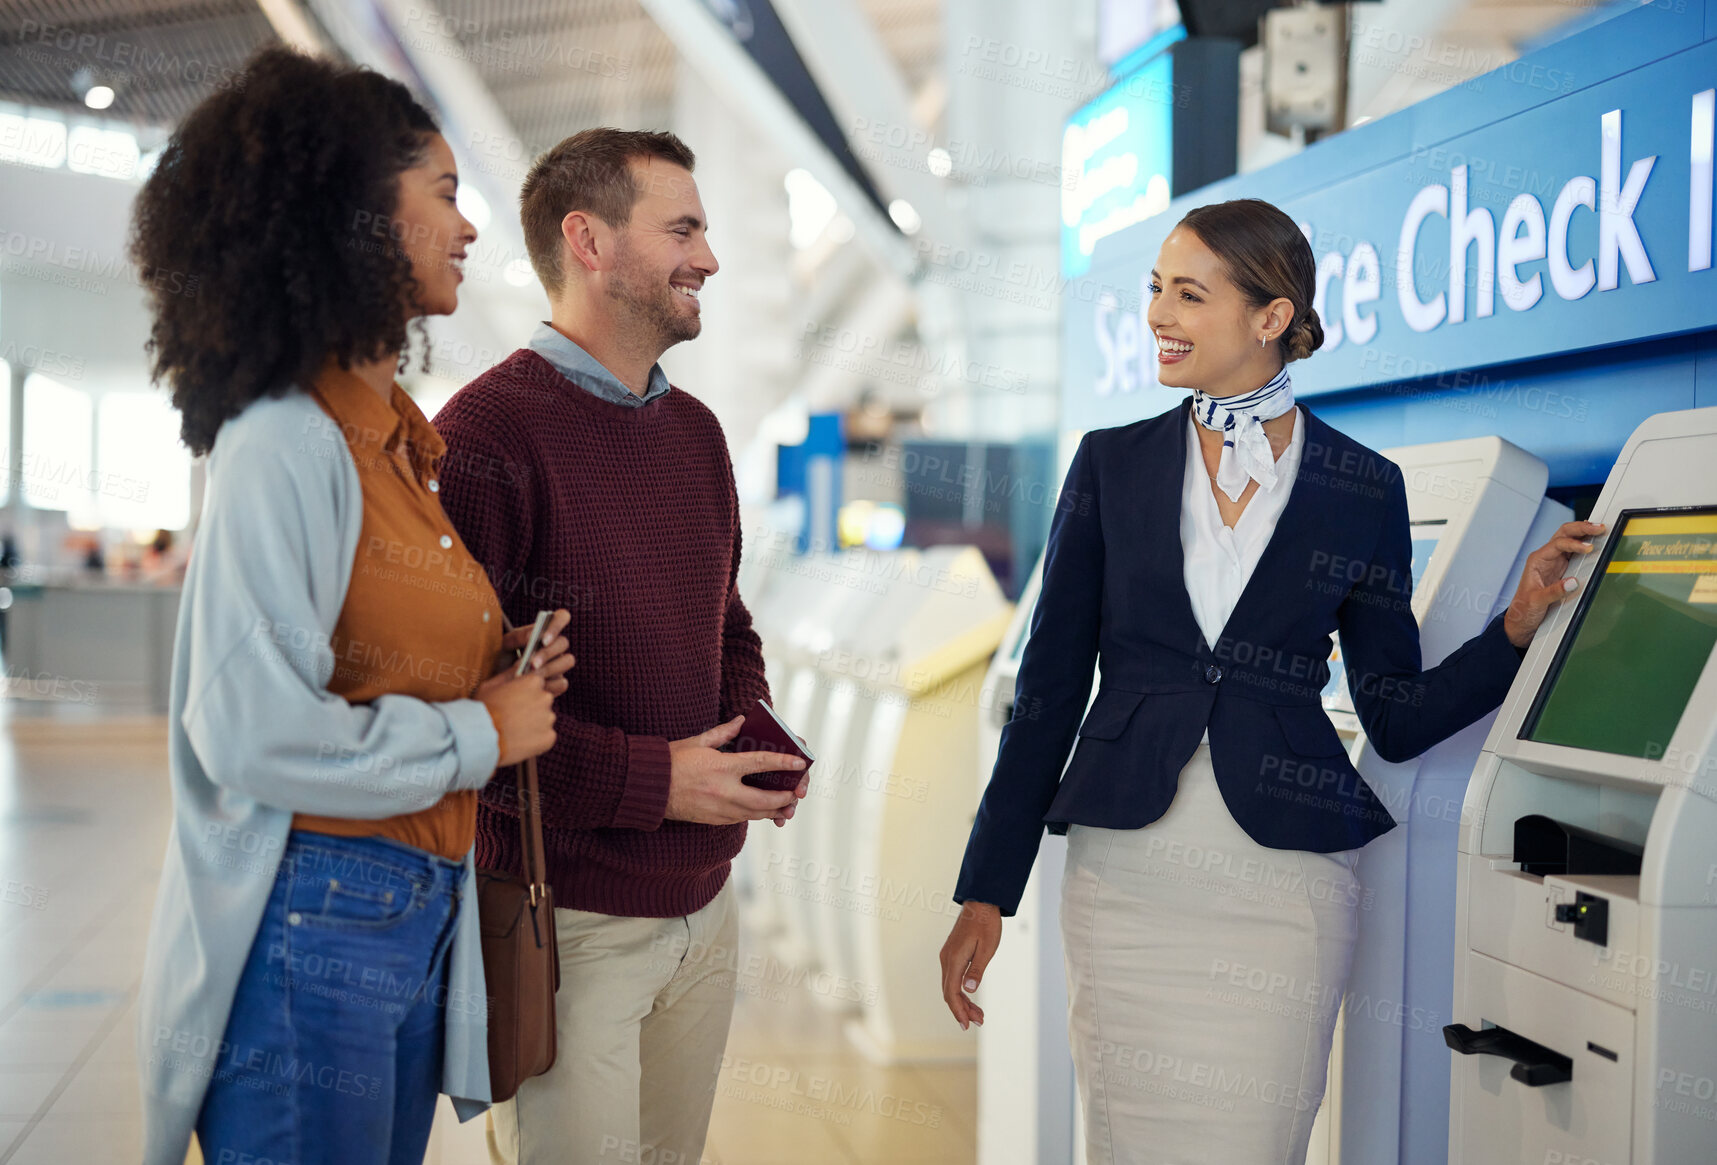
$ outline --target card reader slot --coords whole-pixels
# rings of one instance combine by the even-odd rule
[[[1491,1027],[1476,1031],[1463,1024],[1446,1025],[1443,1030],[1446,1044],[1455,1052],[1465,1055],[1493,1055],[1516,1061],[1510,1071],[1512,1078],[1530,1087],[1538,1087],[1567,1082],[1572,1079],[1572,1059],[1505,1028]]]

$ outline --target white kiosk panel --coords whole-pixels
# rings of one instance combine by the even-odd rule
[[[1344,674],[1337,689],[1326,688],[1324,703],[1337,725],[1354,733],[1349,753],[1355,765],[1400,825],[1362,849],[1357,870],[1363,887],[1358,938],[1332,1054],[1325,1103],[1315,1126],[1307,1160],[1331,1165],[1429,1165],[1444,1162],[1447,1115],[1444,1050],[1440,1030],[1449,1013],[1452,983],[1446,971],[1454,946],[1453,904],[1459,805],[1489,722],[1467,729],[1411,761],[1390,764],[1376,755],[1359,727]],[[1411,525],[1413,600],[1425,666],[1434,665],[1477,633],[1509,599],[1528,551],[1543,543],[1570,512],[1543,496],[1549,473],[1542,461],[1499,437],[1484,437],[1383,450],[1402,469]]]

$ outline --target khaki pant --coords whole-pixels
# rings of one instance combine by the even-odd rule
[[[553,1069],[524,1083],[515,1099],[495,1106],[489,1115],[490,1160],[499,1165],[693,1165],[701,1159],[734,1002],[737,924],[731,879],[706,907],[688,916],[662,919],[621,917],[564,909],[554,911],[562,979],[556,998],[558,1053]]]

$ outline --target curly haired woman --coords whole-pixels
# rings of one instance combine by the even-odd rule
[[[395,379],[412,321],[455,310],[464,252],[476,233],[457,209],[453,155],[429,114],[395,81],[275,49],[254,57],[239,84],[204,101],[177,130],[136,202],[133,254],[152,293],[154,376],[170,384],[187,445],[209,458],[207,505],[183,590],[173,665],[170,758],[175,814],[153,919],[139,1007],[146,1164],[180,1165],[194,1129],[206,1160],[378,1165],[422,1160],[439,1091],[447,1090],[467,1117],[488,1101],[485,1004],[471,863],[477,792],[498,768],[544,752],[553,742],[552,702],[570,665],[561,611],[524,677],[500,666],[523,633],[505,634],[496,597],[440,507],[437,463],[445,446]]]

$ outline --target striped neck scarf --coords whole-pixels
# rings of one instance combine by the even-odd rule
[[[1250,480],[1257,480],[1263,488],[1273,488],[1277,480],[1274,456],[1262,423],[1285,414],[1295,405],[1288,371],[1284,368],[1265,385],[1249,393],[1222,398],[1211,397],[1200,390],[1194,390],[1192,412],[1200,425],[1225,435],[1216,480],[1217,486],[1232,500],[1237,502]]]

